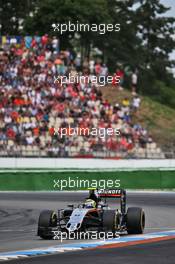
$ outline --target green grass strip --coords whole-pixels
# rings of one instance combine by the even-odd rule
[[[175,171],[154,171],[156,170],[149,171],[145,170],[146,171],[110,171],[98,172],[76,171],[54,172],[55,171],[47,172],[36,172],[38,173],[30,172],[5,172],[0,174],[0,191],[45,191],[68,190],[84,190],[89,187],[110,188],[119,187],[118,184],[120,181],[120,187],[128,189],[175,189]]]

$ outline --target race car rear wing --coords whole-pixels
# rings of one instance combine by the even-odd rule
[[[99,196],[100,197],[113,198],[117,197],[115,198],[119,198],[123,195],[125,195],[125,191],[122,189],[99,189],[101,190],[97,190],[97,192]]]
[[[95,191],[93,193],[95,194],[96,191],[96,193],[97,197],[99,198],[97,199],[104,198],[120,198],[120,203],[121,211],[124,215],[126,212],[126,191],[123,189],[98,189]],[[91,194],[92,195],[92,192]]]

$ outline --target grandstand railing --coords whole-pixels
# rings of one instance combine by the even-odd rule
[[[21,150],[6,149],[0,149],[0,157],[51,157],[56,158],[54,157],[73,158],[100,158],[121,159],[138,159],[136,158],[142,159],[140,158],[147,159],[154,159],[175,158],[175,150],[173,151],[165,152],[159,151],[161,152],[146,150],[148,149],[135,148],[135,149],[128,151],[120,151],[122,150],[114,151],[105,150],[103,151],[93,151],[95,150],[86,151],[85,149],[77,150],[72,151],[71,149],[63,149],[57,150],[47,149],[29,150],[25,149]]]

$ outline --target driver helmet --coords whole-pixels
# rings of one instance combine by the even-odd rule
[[[95,201],[91,199],[87,199],[85,202],[85,208],[95,208],[96,206],[96,202]]]

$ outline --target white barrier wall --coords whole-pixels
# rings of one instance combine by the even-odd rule
[[[81,159],[59,158],[0,158],[0,169],[23,169],[28,168],[35,169],[39,168],[44,169],[97,169],[127,169],[125,170],[132,169],[158,169],[156,168],[163,169],[175,169],[175,159],[165,159],[155,160],[145,159],[135,160],[137,159],[131,160],[117,160],[95,159]]]

